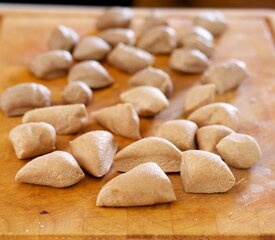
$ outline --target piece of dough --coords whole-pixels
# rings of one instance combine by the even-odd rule
[[[181,177],[183,182],[184,190],[191,193],[219,193],[226,192],[233,187],[235,183],[235,179],[230,169],[222,160],[218,155],[206,151],[196,150],[190,150],[182,153],[181,172]]]
[[[32,110],[25,113],[22,119],[22,123],[33,122],[46,122],[52,125],[56,130],[57,134],[65,135],[68,134],[74,134],[80,131],[87,124],[88,120],[88,116],[87,111],[84,104],[73,104],[69,105],[61,105],[48,107],[37,109]]]
[[[88,132],[78,137],[70,142],[70,146],[72,154],[80,165],[82,167],[89,173],[96,177],[101,177],[108,173],[112,164],[114,156],[117,150],[118,145],[115,141],[113,136],[110,132],[106,131],[99,130],[95,131]]]
[[[238,109],[232,105],[231,104],[219,102],[220,103],[212,103],[199,108],[193,112],[188,116],[188,120],[194,121],[200,127],[208,125],[223,125],[228,127],[235,131],[238,129],[240,121],[240,114]]]
[[[139,125],[139,119],[138,115],[136,111],[131,104],[127,103],[123,103],[125,104],[119,104],[112,106],[104,108],[103,108],[92,113],[92,115],[98,123],[109,130],[115,134],[121,135],[121,136],[132,139],[136,140],[141,138],[140,134]]]
[[[124,172],[128,171],[138,165],[147,162],[154,162],[158,164],[164,172],[179,172],[180,169],[181,153],[172,143],[167,140],[163,138],[157,137],[147,137],[133,143],[129,145],[117,153],[114,158],[114,167],[119,171]]]
[[[146,117],[151,117],[155,115],[169,106],[169,102],[168,100],[162,92],[157,88],[150,86],[140,86],[138,87],[132,88],[122,93],[121,92],[120,98],[122,102],[132,104],[139,116]]]
[[[48,44],[50,49],[54,50],[57,49],[71,51],[79,41],[79,37],[78,35],[73,29],[63,25],[58,25],[53,31],[50,37],[49,42]]]
[[[188,120],[171,120],[163,123],[158,129],[156,133],[156,136],[161,137],[166,139],[172,143],[179,149],[182,151],[186,150],[195,149],[196,146],[195,141],[195,135],[198,127],[197,127],[196,123],[193,122]]]
[[[73,58],[79,61],[89,60],[93,60],[100,61],[104,59],[109,52],[110,52],[111,48],[107,42],[100,38],[96,36],[90,36],[82,39],[76,46],[73,52]]]
[[[41,84],[33,83],[22,83],[10,87],[5,90],[1,95],[0,102],[0,106],[2,110],[8,117],[15,116],[21,116],[26,112],[30,110],[35,108],[46,107],[51,105],[51,91],[45,86]]]
[[[216,86],[213,84],[207,84],[205,85],[198,85],[194,87],[191,88],[186,94],[184,105],[184,112],[186,116],[190,114],[190,113],[203,106],[214,102],[216,91]]]
[[[254,165],[261,157],[261,151],[259,146],[255,139],[249,135],[236,133],[231,133],[231,134],[222,139],[217,145],[216,147],[219,154],[225,162],[234,167],[239,168],[248,168]]]
[[[218,64],[217,64],[210,67],[204,74],[202,78],[202,83],[211,83],[216,85],[217,93],[222,94],[238,87],[243,80],[248,76],[248,71],[245,63],[241,61],[237,60],[231,60]]]
[[[216,146],[219,142],[221,139],[234,132],[233,130],[225,126],[221,125],[212,125],[208,126],[205,126],[198,129],[196,135],[198,145],[200,150],[203,150],[208,151],[213,153],[218,154],[216,147]]]
[[[210,62],[206,55],[200,51],[195,49],[190,49],[178,48],[173,51],[170,57],[170,67],[175,70],[186,73],[195,74],[204,72],[208,67],[210,63]]]
[[[210,12],[204,12],[198,15],[194,20],[194,22],[195,26],[199,26],[205,28],[215,36],[221,35],[226,30],[227,26],[226,18],[225,17],[222,12],[218,11],[214,11]]]
[[[122,43],[126,45],[134,45],[136,41],[135,33],[134,31],[130,29],[118,28],[114,28],[110,29],[107,29],[99,33],[99,37],[100,37],[113,47],[115,47],[117,44]]]
[[[29,69],[30,71],[35,77],[43,79],[52,79],[65,76],[67,73],[73,62],[73,59],[71,53],[65,50],[53,50],[46,52],[39,55],[34,58],[30,64]]]
[[[37,123],[27,123],[18,125],[11,130],[9,134],[9,139],[11,142],[15,151],[17,158],[21,159],[33,157],[47,153],[55,150],[56,134],[54,127],[47,123],[43,122]]]
[[[111,7],[107,9],[106,9],[103,13],[98,19],[96,25],[99,30],[102,30],[110,28],[127,28],[130,26],[133,16],[132,10],[130,8],[122,7]]]
[[[15,179],[17,182],[54,187],[57,188],[62,188],[70,186],[75,184],[84,178],[85,175],[72,155],[66,152],[62,151],[54,151],[54,152],[38,157],[28,163],[17,172]]]
[[[82,81],[86,83],[90,88],[95,89],[107,87],[113,84],[113,79],[107,71],[99,62],[91,60],[87,61],[84,61],[76,64],[71,68],[69,72],[68,79],[69,82],[76,81]]]
[[[133,87],[145,85],[148,86],[152,86],[157,88],[161,90],[167,97],[171,97],[173,93],[173,83],[170,77],[167,73],[160,69],[151,67],[148,67],[144,69],[139,71],[132,76],[129,80],[129,86]]]
[[[126,206],[140,206],[151,205],[159,203],[164,203],[169,202],[176,201],[176,197],[173,188],[172,184],[167,176],[161,169],[157,164],[150,162],[139,165],[128,172],[120,175],[116,177],[103,186],[98,195],[96,203],[97,206],[119,207]]]
[[[119,69],[128,73],[132,74],[147,67],[152,65],[154,62],[154,56],[149,53],[141,49],[136,48],[131,46],[127,46],[122,43],[119,43],[113,50],[110,54],[109,54],[107,59],[110,64]]]
[[[140,37],[137,46],[140,48],[144,49],[149,52],[155,54],[168,54],[172,52],[172,50],[176,48],[177,44],[177,37],[176,32],[172,27],[166,26],[157,26],[149,29],[151,30],[146,32]]]
[[[88,106],[92,99],[93,93],[92,91],[86,83],[81,81],[73,81],[68,84],[64,90],[61,95],[64,102],[68,104],[82,103]]]

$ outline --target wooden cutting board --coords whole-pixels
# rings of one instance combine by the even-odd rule
[[[224,11],[229,20],[229,29],[217,42],[217,48],[212,62],[221,62],[228,59],[237,58],[246,62],[250,71],[250,77],[236,90],[217,97],[216,101],[223,101],[231,103],[240,109],[242,116],[240,132],[250,134],[256,138],[263,152],[262,158],[251,170],[242,170],[232,169],[238,184],[226,194],[187,194],[183,190],[179,174],[169,174],[178,198],[177,202],[146,207],[120,208],[99,208],[95,206],[96,197],[102,186],[117,174],[113,170],[106,176],[100,179],[94,178],[88,175],[78,184],[70,188],[60,189],[22,184],[17,184],[14,180],[15,174],[27,161],[17,159],[8,138],[9,131],[21,122],[21,118],[8,118],[0,111],[0,239],[133,239],[275,239],[275,109],[275,63],[273,31],[273,12],[261,10],[248,11],[242,10]],[[61,104],[60,93],[66,84],[65,78],[48,81],[39,80],[29,74],[27,67],[30,61],[38,54],[47,50],[47,40],[54,27],[58,24],[64,24],[76,29],[81,36],[95,33],[95,20],[102,10],[90,8],[14,8],[2,6],[0,10],[1,21],[0,30],[0,92],[12,85],[23,82],[36,82],[44,84],[52,90],[54,104]],[[141,132],[144,137],[153,135],[157,127],[163,122],[170,119],[182,118],[184,97],[187,90],[198,83],[201,76],[180,74],[168,69],[168,56],[158,56],[154,65],[163,69],[171,75],[175,86],[175,91],[169,108],[161,113],[153,119],[141,119]],[[104,63],[107,69],[115,80],[115,84],[110,88],[94,91],[94,99],[88,109],[89,113],[96,109],[118,103],[120,93],[128,88],[127,81],[130,76]],[[168,18],[171,25],[180,33],[187,31],[191,26],[193,18],[199,11],[182,9],[172,10],[163,9],[163,13]],[[135,20],[132,26],[137,32],[144,16],[150,13],[148,9],[135,10]],[[68,150],[68,142],[76,136],[58,136],[57,148]],[[85,131],[103,129],[92,120]],[[127,139],[117,137],[120,149],[130,143]]]

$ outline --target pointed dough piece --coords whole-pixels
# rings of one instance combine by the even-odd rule
[[[239,60],[230,60],[223,63],[214,65],[209,68],[205,73],[202,78],[202,83],[211,83],[216,85],[217,91],[220,94],[222,94],[238,87],[243,80],[248,77],[248,71],[245,63]]]
[[[173,93],[173,83],[170,77],[167,73],[160,69],[151,67],[149,67],[139,71],[135,74],[129,79],[129,84],[131,87],[144,85],[148,86],[152,86],[157,88],[161,90],[167,97],[171,97]]]
[[[72,155],[66,152],[62,151],[54,151],[54,152],[44,155],[33,160],[27,163],[24,167],[20,169],[15,178],[17,182],[21,182],[39,185],[41,185],[59,188],[67,187],[75,184],[84,178],[85,175]]]
[[[52,125],[56,130],[57,134],[65,135],[68,134],[73,134],[78,132],[87,124],[88,120],[88,116],[87,111],[84,104],[73,104],[69,105],[60,105],[48,107],[41,108],[32,110],[25,113],[22,119],[22,123],[33,122],[46,122]]]
[[[195,144],[195,135],[198,127],[197,127],[196,123],[193,122],[188,120],[169,120],[171,121],[164,122],[158,129],[156,133],[156,136],[161,137],[166,139],[172,143],[178,148],[182,151],[186,150],[195,149],[196,145]]]
[[[234,132],[233,130],[225,126],[221,125],[211,125],[209,126],[205,126],[198,129],[196,135],[198,145],[200,150],[203,150],[208,151],[213,153],[218,154],[217,151],[216,146],[219,142],[222,139],[228,135]]]
[[[206,29],[210,32],[215,36],[221,35],[226,29],[227,28],[227,24],[226,19],[222,12],[218,11],[210,11],[208,12],[204,12],[198,15],[194,20],[194,25],[196,26],[200,26]]]
[[[217,124],[226,126],[234,130],[237,130],[239,126],[240,119],[239,114],[240,116],[239,110],[231,104],[223,103],[219,102],[221,103],[214,103],[206,105],[200,108],[195,111],[189,116],[188,115],[188,120],[194,121],[200,127],[208,125],[215,125]]]
[[[71,68],[69,72],[68,79],[69,82],[76,81],[82,81],[86,83],[90,88],[94,89],[103,88],[109,86],[113,83],[113,79],[107,71],[99,62],[91,60],[87,61],[84,61],[76,64]]]
[[[9,139],[11,142],[16,153],[17,158],[21,159],[28,158],[44,154],[55,150],[56,132],[53,126],[47,123],[43,122],[37,123],[27,123],[18,125],[11,130],[9,134]]]
[[[90,36],[82,39],[76,46],[73,52],[73,57],[77,60],[81,61],[86,60],[95,60],[100,61],[104,59],[106,55],[110,52],[111,48],[107,42],[106,42],[102,39],[96,36]]]
[[[110,7],[105,10],[102,15],[98,17],[98,19],[96,23],[96,27],[100,30],[111,28],[128,28],[131,22],[133,17],[133,13],[131,9],[130,8],[122,7]]]
[[[123,206],[140,206],[151,205],[159,203],[165,203],[169,202],[176,201],[176,197],[170,180],[167,176],[156,163],[149,162],[147,163],[141,164],[128,172],[120,175],[116,177],[110,181],[102,188],[97,197],[96,206],[122,207]]]
[[[127,46],[122,43],[119,43],[108,56],[107,59],[110,64],[119,69],[125,72],[132,74],[145,68],[154,64],[154,56],[147,52],[141,49],[135,47],[129,46]]]
[[[136,40],[135,33],[133,30],[129,29],[118,28],[114,28],[112,29],[108,29],[103,31],[99,33],[99,36],[104,40],[110,45],[113,47],[120,43],[124,43],[126,45],[134,45]]]
[[[254,165],[261,157],[261,152],[260,148],[258,144],[254,138],[250,136],[245,134],[231,133],[231,134],[222,139],[217,145],[216,147],[219,154],[225,162],[234,167],[239,168],[248,168]]]
[[[139,118],[137,113],[131,104],[127,103],[123,104],[119,104],[109,107],[104,108],[96,111],[92,113],[92,115],[99,124],[100,124],[115,134],[123,136],[127,138],[134,139],[134,140],[139,139],[141,138],[140,134],[139,125]]]
[[[49,49],[58,49],[70,51],[72,50],[79,40],[79,36],[78,35],[73,29],[63,25],[58,25],[53,31],[50,37],[48,45],[49,45]]]
[[[117,153],[114,158],[114,167],[119,171],[124,172],[128,171],[133,168],[142,163],[149,162],[155,162],[161,167],[164,172],[179,172],[180,169],[181,153],[172,143],[165,139],[158,137],[147,137],[133,143],[129,145]]]
[[[192,41],[192,40],[197,38],[198,37],[204,40],[205,41],[210,42],[214,42],[214,39],[212,34],[206,29],[198,26],[194,27],[189,31],[185,33],[181,38],[187,41]]]
[[[235,183],[235,179],[230,169],[222,160],[218,155],[206,151],[196,150],[190,150],[182,153],[181,172],[181,176],[183,183],[185,192],[198,193],[216,193],[225,192],[232,188]]]
[[[158,26],[167,26],[168,24],[167,19],[164,18],[160,11],[155,10],[151,12],[149,16],[145,18],[144,22],[141,28],[141,35],[142,35],[149,30],[151,30],[151,28]]]
[[[122,93],[120,96],[121,101],[127,103],[131,103],[137,112],[139,116],[146,117],[151,117],[155,115],[169,106],[169,102],[163,93],[157,88],[150,86],[139,86]]]
[[[145,32],[140,38],[137,45],[140,48],[144,49],[149,52],[155,54],[169,54],[177,45],[177,37],[176,32],[172,27],[166,26],[158,26],[151,28],[150,31]]]
[[[82,135],[70,142],[70,146],[72,154],[80,165],[82,167],[91,174],[96,177],[101,177],[108,173],[112,164],[114,155],[115,155],[118,146],[114,139],[113,135],[110,132],[98,130],[99,131],[93,131],[86,133]]]
[[[214,102],[216,88],[214,84],[208,84],[204,85],[199,85],[192,88],[186,93],[184,108],[185,112],[185,115],[189,115],[190,113],[203,106],[210,103]]]
[[[195,49],[190,49],[178,48],[173,51],[170,57],[170,67],[175,70],[186,73],[195,74],[204,72],[208,67],[210,63],[210,62],[206,55],[200,51]]]

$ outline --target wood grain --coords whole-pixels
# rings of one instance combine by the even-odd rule
[[[271,16],[271,11],[259,11],[251,12],[231,10],[225,12],[229,19],[229,29],[217,42],[217,49],[212,62],[219,62],[232,58],[237,58],[246,62],[250,71],[250,77],[236,90],[217,97],[216,101],[225,101],[233,104],[239,108],[242,114],[242,122],[240,131],[254,136],[258,141],[263,153],[262,159],[251,170],[242,170],[232,169],[238,183],[232,190],[224,194],[188,194],[184,192],[178,174],[169,174],[179,201],[171,204],[165,204],[148,207],[122,208],[98,208],[94,206],[99,189],[117,174],[113,170],[105,177],[97,179],[87,175],[83,181],[72,187],[64,189],[57,189],[16,183],[13,178],[17,172],[27,161],[17,159],[8,138],[9,131],[20,122],[21,118],[7,118],[0,112],[0,239],[140,239],[275,239],[275,149],[273,145],[275,133],[275,67],[274,47],[270,27],[265,20]],[[28,73],[27,66],[35,55],[47,50],[47,40],[54,27],[60,23],[73,27],[83,36],[95,33],[94,23],[101,10],[96,9],[48,9],[44,10],[28,9],[0,9],[0,13],[3,17],[0,38],[0,93],[6,88],[20,82],[36,82],[45,84],[52,90],[54,104],[61,104],[60,92],[66,85],[66,78],[47,81],[39,80]],[[175,87],[175,93],[172,98],[170,107],[152,119],[141,119],[141,132],[144,137],[153,135],[157,127],[164,121],[182,117],[185,91],[199,82],[200,76],[179,74],[169,69],[167,56],[158,56],[154,65],[167,71],[172,77]],[[88,108],[89,112],[119,102],[119,94],[128,88],[127,81],[130,76],[103,63],[115,80],[115,84],[110,88],[95,91],[93,102]],[[163,10],[172,26],[181,34],[191,27],[192,17],[199,11],[179,10]],[[68,142],[77,136],[58,136],[57,148],[69,151]],[[137,10],[133,27],[137,31],[148,10]],[[91,117],[89,126],[83,131],[102,129]],[[132,142],[121,137],[116,137],[121,148]]]

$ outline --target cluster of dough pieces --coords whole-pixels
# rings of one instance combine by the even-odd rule
[[[107,183],[98,194],[96,206],[138,206],[175,201],[176,197],[171,182],[165,173],[180,172],[185,191],[193,193],[217,193],[226,192],[235,185],[235,179],[228,165],[238,168],[250,168],[261,156],[261,151],[255,139],[248,135],[237,133],[240,122],[240,115],[237,108],[227,103],[215,102],[216,93],[221,94],[236,88],[248,75],[245,63],[238,60],[231,60],[209,67],[210,59],[214,51],[214,36],[222,35],[227,26],[224,16],[220,12],[203,13],[194,20],[195,27],[180,38],[159,12],[154,12],[144,21],[138,43],[133,31],[128,28],[133,17],[132,11],[127,8],[110,8],[98,19],[97,28],[101,31],[98,36],[90,36],[79,40],[79,36],[73,29],[60,25],[53,31],[48,44],[51,50],[36,57],[30,65],[30,72],[38,78],[47,79],[56,78],[68,73],[68,84],[62,93],[64,105],[51,106],[51,90],[39,83],[23,83],[6,89],[1,95],[1,108],[7,116],[23,116],[22,123],[11,130],[9,137],[18,159],[36,158],[26,164],[16,175],[16,181],[59,188],[72,186],[85,177],[83,170],[95,177],[102,177],[108,173],[112,165],[117,171],[124,172]],[[153,54],[171,54],[170,67],[175,70],[187,73],[201,73],[205,71],[200,84],[186,92],[184,111],[186,118],[168,121],[159,126],[154,136],[141,138],[139,117],[152,117],[169,106],[169,99],[173,94],[173,82],[167,73],[160,69],[152,67],[154,60]],[[63,151],[56,151],[56,134],[77,134],[88,122],[88,115],[85,105],[90,104],[93,94],[92,90],[111,86],[114,80],[100,63],[104,59],[120,70],[133,74],[129,80],[130,89],[120,94],[120,99],[122,103],[95,111],[91,114],[95,120],[109,131],[100,130],[84,133],[70,142],[70,153]],[[115,140],[113,133],[136,141],[118,152],[118,144]],[[73,59],[80,62],[73,65]],[[136,43],[138,48],[132,46]]]

